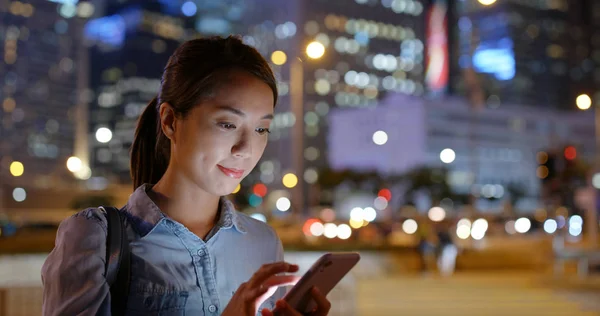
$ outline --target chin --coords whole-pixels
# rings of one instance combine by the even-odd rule
[[[230,195],[237,187],[240,183],[242,179],[228,179],[228,181],[223,181],[212,187],[213,194],[217,195],[222,196]]]

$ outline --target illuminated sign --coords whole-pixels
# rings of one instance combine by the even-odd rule
[[[124,18],[120,15],[115,15],[103,17],[89,21],[84,28],[84,34],[89,39],[96,40],[105,44],[116,46],[121,46],[125,39],[125,29],[126,27]]]
[[[447,13],[448,9],[446,0],[437,0],[431,6],[427,14],[426,35],[427,46],[426,65],[425,79],[428,89],[431,93],[440,93],[444,91],[448,85],[449,75],[449,55],[448,48]]]
[[[103,17],[91,20],[85,25],[84,32],[86,38],[110,45],[115,46],[121,46],[125,40],[126,32],[135,30],[140,24],[142,17],[142,10],[138,7],[133,7],[122,11],[118,14]]]
[[[512,46],[512,40],[509,38],[504,38],[497,41],[483,43],[476,49],[473,55],[472,62],[475,69],[479,72],[493,74],[497,80],[509,80],[515,77],[516,70],[514,52]]]

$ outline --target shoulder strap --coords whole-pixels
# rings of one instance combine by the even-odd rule
[[[110,286],[112,315],[124,315],[125,313],[130,284],[130,254],[129,243],[125,227],[126,219],[123,213],[116,208],[104,206],[100,207],[104,212],[107,219],[107,229],[106,260],[105,269],[107,282]]]

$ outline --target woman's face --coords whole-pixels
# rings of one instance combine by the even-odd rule
[[[231,71],[212,96],[193,108],[185,118],[174,120],[174,134],[171,143],[171,158],[179,171],[206,192],[220,196],[230,194],[240,182],[255,166],[261,157],[267,144],[269,127],[273,117],[274,105],[273,93],[268,85],[251,74],[241,71]]]

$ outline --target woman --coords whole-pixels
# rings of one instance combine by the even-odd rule
[[[224,199],[256,165],[264,151],[277,97],[276,81],[267,63],[257,51],[233,37],[190,40],[179,47],[170,58],[164,70],[158,95],[145,109],[139,120],[131,150],[131,170],[135,191],[122,211],[126,213],[131,252],[131,284],[127,304],[127,315],[254,315],[260,310],[263,315],[271,315],[275,306],[285,315],[300,315],[282,300],[283,286],[293,283],[297,278],[288,274],[298,271],[298,266],[283,262],[282,245],[274,230],[265,224],[235,211],[231,203]],[[93,207],[64,220],[58,231],[55,247],[41,269],[44,288],[43,315],[110,315],[111,298],[104,274],[107,219]],[[312,295],[319,306],[314,314],[326,315],[331,304],[314,288]]]

